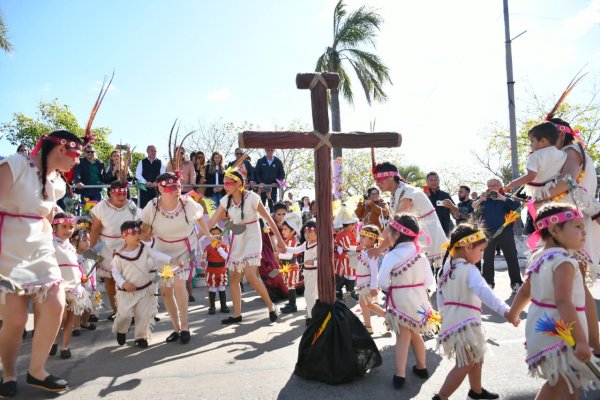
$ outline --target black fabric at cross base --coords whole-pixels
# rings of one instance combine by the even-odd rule
[[[295,368],[295,374],[309,380],[315,380],[330,384],[338,384],[350,382],[357,377],[363,377],[369,370],[382,365],[382,358],[374,341],[359,318],[342,302],[338,301],[333,305],[325,304],[317,301],[312,310],[312,317],[311,322],[304,333],[300,342],[297,362]],[[320,335],[317,334],[330,312],[331,316]]]

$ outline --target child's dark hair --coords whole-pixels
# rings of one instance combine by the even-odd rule
[[[52,140],[43,140],[40,150],[41,164],[41,169],[40,176],[42,188],[42,196],[44,200],[47,200],[47,195],[45,187],[48,171],[47,162],[48,156],[52,149],[62,144],[59,141],[58,143]],[[83,145],[83,140],[76,135],[66,130],[56,130],[49,134],[48,137],[51,137],[65,140],[65,142],[74,142],[79,145]]]
[[[141,226],[141,223],[137,221],[126,221],[122,223],[120,227],[120,231],[123,232],[129,229],[138,228],[142,227]]]
[[[73,219],[75,218],[72,214],[64,212],[58,212],[60,213],[56,213],[53,217],[53,219],[67,218],[71,218]],[[53,224],[52,225],[53,230],[55,230],[57,225]]]
[[[419,233],[420,229],[417,218],[413,215],[409,213],[400,213],[393,216],[393,220],[402,225],[411,231],[415,233],[415,235]],[[399,235],[394,244],[392,248],[394,248],[398,245],[405,242],[410,242],[414,241],[415,237],[407,235],[397,231],[393,227],[389,227],[392,231]]]
[[[241,189],[241,202],[240,204],[241,218],[243,221],[244,215],[244,200],[245,196],[243,182],[244,182],[244,178],[240,172],[236,170],[234,171],[228,172],[228,174],[236,176],[242,184]],[[227,204],[226,211],[228,211],[231,205],[232,200],[232,196],[230,195],[229,194]],[[213,155],[214,157],[214,152]]]
[[[542,206],[538,211],[537,217],[535,219],[535,224],[539,221],[544,218],[566,211],[574,210],[572,205],[564,203],[552,202]],[[545,240],[552,238],[552,236],[547,227],[540,230],[539,229],[539,233],[542,239]],[[566,221],[556,224],[562,229]]]
[[[477,225],[470,223],[461,223],[453,230],[450,236],[450,242],[448,247],[443,257],[442,266],[444,265],[450,253],[450,251],[453,247],[459,240],[477,232],[483,229],[481,225]],[[486,239],[482,239],[478,241],[470,244],[476,246],[482,243],[486,242]]]
[[[373,224],[369,225],[366,225],[361,228],[361,230],[372,233],[378,236],[380,236],[381,232],[379,228],[375,225],[371,225]],[[418,228],[417,231],[418,233]]]
[[[284,222],[286,221],[282,222],[282,226],[286,226],[291,231],[295,234],[297,235],[300,232],[295,232],[297,231],[286,222]]]
[[[273,213],[276,213],[278,210],[283,209],[287,212],[289,212],[289,206],[282,202],[277,202],[273,207]]]
[[[159,183],[162,181],[170,179],[178,180],[176,174],[171,172],[167,172],[162,174],[157,177],[156,182]],[[159,191],[156,199],[155,200],[155,213],[150,225],[152,227],[157,214],[159,213],[158,206],[159,200],[161,196]],[[186,210],[182,200],[181,195],[178,199],[181,205],[184,215],[187,224],[190,224],[188,219]],[[112,182],[114,183],[118,181]]]
[[[211,227],[209,231],[212,232],[214,230],[218,230],[220,234],[221,232],[222,234],[222,229],[218,226],[216,225],[212,227],[212,229]]]
[[[397,167],[394,165],[388,162],[382,162],[384,163],[377,164],[375,168],[375,173],[382,172],[399,172]],[[394,180],[396,183],[405,182],[404,178],[395,175]]]
[[[312,219],[307,220],[304,225],[303,225],[300,239],[301,243],[304,243],[306,240],[305,236],[305,232],[306,228],[317,228],[316,219],[312,218]]]
[[[559,137],[559,133],[557,128],[555,124],[551,122],[547,121],[537,125],[530,129],[528,134],[532,136],[538,140],[538,141],[545,138],[551,145],[555,145]]]
[[[563,126],[569,128],[572,132],[572,128],[569,123],[564,120],[560,118],[552,118],[548,121],[554,124],[559,126]],[[571,145],[574,140],[574,136],[569,134],[566,134],[564,138],[564,146]]]

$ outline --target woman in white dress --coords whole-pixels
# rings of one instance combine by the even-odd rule
[[[429,239],[421,245],[431,265],[438,269],[441,265],[442,252],[441,247],[447,240],[446,236],[432,204],[424,192],[420,189],[408,184],[400,177],[397,167],[390,163],[386,162],[374,166],[373,176],[377,185],[383,193],[385,191],[392,193],[390,209],[393,214],[402,213],[412,213],[417,217],[419,225]],[[372,250],[373,254],[380,253],[392,245],[385,239],[379,248]],[[383,237],[388,237],[387,233]]]
[[[203,217],[203,208],[190,197],[181,195],[181,184],[176,174],[168,172],[157,177],[157,187],[159,191],[159,197],[148,203],[141,214],[143,236],[148,240],[152,234],[154,240],[152,247],[176,260],[183,262],[184,267],[175,269],[174,278],[164,279],[161,290],[164,304],[169,314],[174,330],[167,338],[166,342],[174,342],[178,340],[183,344],[189,343],[190,339],[188,320],[188,295],[186,287],[186,282],[194,268],[195,252],[199,239],[195,232],[195,223],[199,226],[201,233],[211,241],[216,240],[210,233]]]
[[[128,184],[120,181],[115,181],[110,184],[108,192],[109,198],[102,200],[91,210],[92,218],[92,225],[90,235],[90,239],[91,247],[93,247],[101,240],[105,242],[105,246],[100,251],[102,258],[97,267],[96,276],[103,279],[107,295],[109,299],[112,310],[112,312],[107,319],[112,321],[115,317],[117,309],[115,300],[116,292],[115,282],[112,276],[112,267],[111,263],[114,252],[119,250],[124,245],[124,241],[121,236],[120,231],[120,227],[124,222],[134,220],[139,220],[141,213],[136,204],[127,198]]]
[[[40,140],[40,148],[31,157],[21,154],[12,155],[0,162],[0,281],[0,318],[4,321],[0,333],[0,356],[3,368],[3,375],[0,384],[0,396],[13,397],[17,391],[17,376],[16,363],[28,314],[28,305],[30,301],[36,300],[36,334],[33,339],[27,378],[27,384],[46,390],[58,392],[68,389],[68,383],[63,379],[50,375],[45,369],[45,363],[60,325],[65,301],[65,294],[61,286],[61,274],[55,255],[50,220],[52,220],[57,201],[65,195],[65,182],[57,171],[67,172],[78,162],[83,144],[82,140],[68,131],[56,131]]]
[[[257,270],[261,260],[262,240],[259,217],[266,221],[277,240],[277,251],[284,254],[286,250],[285,243],[275,223],[260,201],[260,196],[253,192],[244,190],[244,179],[241,173],[236,170],[228,169],[225,174],[223,183],[226,194],[221,200],[218,208],[207,224],[213,226],[227,215],[230,220],[230,228],[233,234],[230,245],[230,251],[226,264],[231,273],[230,287],[234,310],[233,315],[221,322],[225,324],[238,323],[242,321],[241,308],[241,289],[239,284],[241,275],[244,271],[247,279],[264,301],[269,311],[269,317],[272,322],[277,321],[277,313],[273,303],[270,299],[267,290],[259,276]]]

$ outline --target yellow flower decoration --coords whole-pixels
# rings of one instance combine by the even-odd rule
[[[279,269],[280,273],[285,274],[290,273],[292,270],[292,265],[289,263],[284,263],[282,267]]]
[[[169,265],[164,265],[160,273],[161,278],[166,279],[171,279],[175,277],[175,275],[173,271],[173,268]]]

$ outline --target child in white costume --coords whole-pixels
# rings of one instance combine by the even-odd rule
[[[437,302],[442,318],[442,322],[437,341],[444,355],[456,358],[456,365],[446,378],[438,394],[433,398],[447,400],[468,375],[470,384],[469,399],[498,399],[499,395],[487,391],[481,385],[481,373],[486,345],[486,340],[481,320],[482,302],[499,315],[509,318],[509,307],[488,286],[475,264],[481,260],[486,243],[485,233],[469,224],[459,224],[453,232],[444,259],[444,265],[438,276]],[[518,318],[512,318],[511,322],[517,326],[519,322]],[[451,258],[449,262],[445,263],[448,254]]]
[[[359,233],[360,237],[360,247],[361,251],[357,257],[356,278],[356,291],[359,297],[359,301],[364,322],[368,332],[372,335],[374,331],[371,324],[371,311],[381,317],[385,317],[385,311],[376,303],[378,296],[378,273],[380,257],[369,257],[367,250],[374,247],[378,244],[380,231],[378,227],[374,225],[367,225],[362,227]]]
[[[63,316],[63,334],[60,355],[60,359],[67,359],[71,357],[71,352],[69,346],[73,330],[75,315],[81,316],[86,309],[91,308],[90,296],[83,286],[83,272],[79,264],[76,250],[69,240],[74,229],[75,223],[74,217],[65,213],[57,213],[52,222],[54,234],[53,242],[56,252],[57,261],[60,268],[66,297],[65,310]],[[57,344],[53,344],[49,355],[54,355],[57,350]]]
[[[157,310],[157,306],[154,296],[154,290],[152,276],[156,269],[166,264],[184,266],[181,262],[176,260],[141,243],[141,229],[136,221],[129,221],[122,224],[121,230],[125,245],[115,253],[112,262],[113,267],[112,274],[118,287],[116,298],[117,306],[117,313],[113,326],[113,333],[117,333],[117,341],[119,345],[125,344],[127,332],[131,323],[131,318],[135,317],[135,344],[142,349],[148,347],[148,341],[150,334],[150,327]]]
[[[568,204],[560,203],[549,203],[540,209],[535,222],[536,233],[544,240],[544,247],[533,254],[526,270],[528,285],[524,285],[514,300],[512,313],[517,315],[527,303],[531,302],[528,311],[526,329],[527,364],[531,375],[546,379],[546,383],[541,388],[537,398],[568,399],[579,399],[579,388],[588,389],[598,385],[599,381],[584,364],[592,359],[592,353],[588,343],[588,331],[585,310],[585,288],[578,262],[568,251],[581,249],[585,242],[585,226],[581,212]],[[561,320],[567,326],[573,322],[572,336],[576,345],[574,349],[560,338],[543,332]]]
[[[432,325],[427,319],[422,317],[419,312],[430,313],[431,309],[427,288],[433,285],[434,281],[433,275],[427,259],[418,245],[419,236],[423,234],[415,217],[409,214],[395,214],[389,221],[387,239],[392,245],[392,249],[384,258],[379,275],[379,286],[387,293],[386,306],[386,321],[396,335],[396,365],[393,383],[396,389],[402,388],[405,382],[408,351],[411,344],[415,353],[416,363],[412,369],[413,373],[424,380],[430,376],[426,366],[426,348],[420,333],[433,333]]]
[[[535,126],[528,132],[532,153],[529,154],[526,166],[527,173],[511,182],[504,189],[509,190],[525,184],[525,193],[534,199],[539,200],[543,199],[549,195],[549,189],[556,185],[556,180],[560,177],[562,168],[567,157],[565,152],[556,148],[555,145],[559,137],[558,131],[555,125],[549,121]]]

